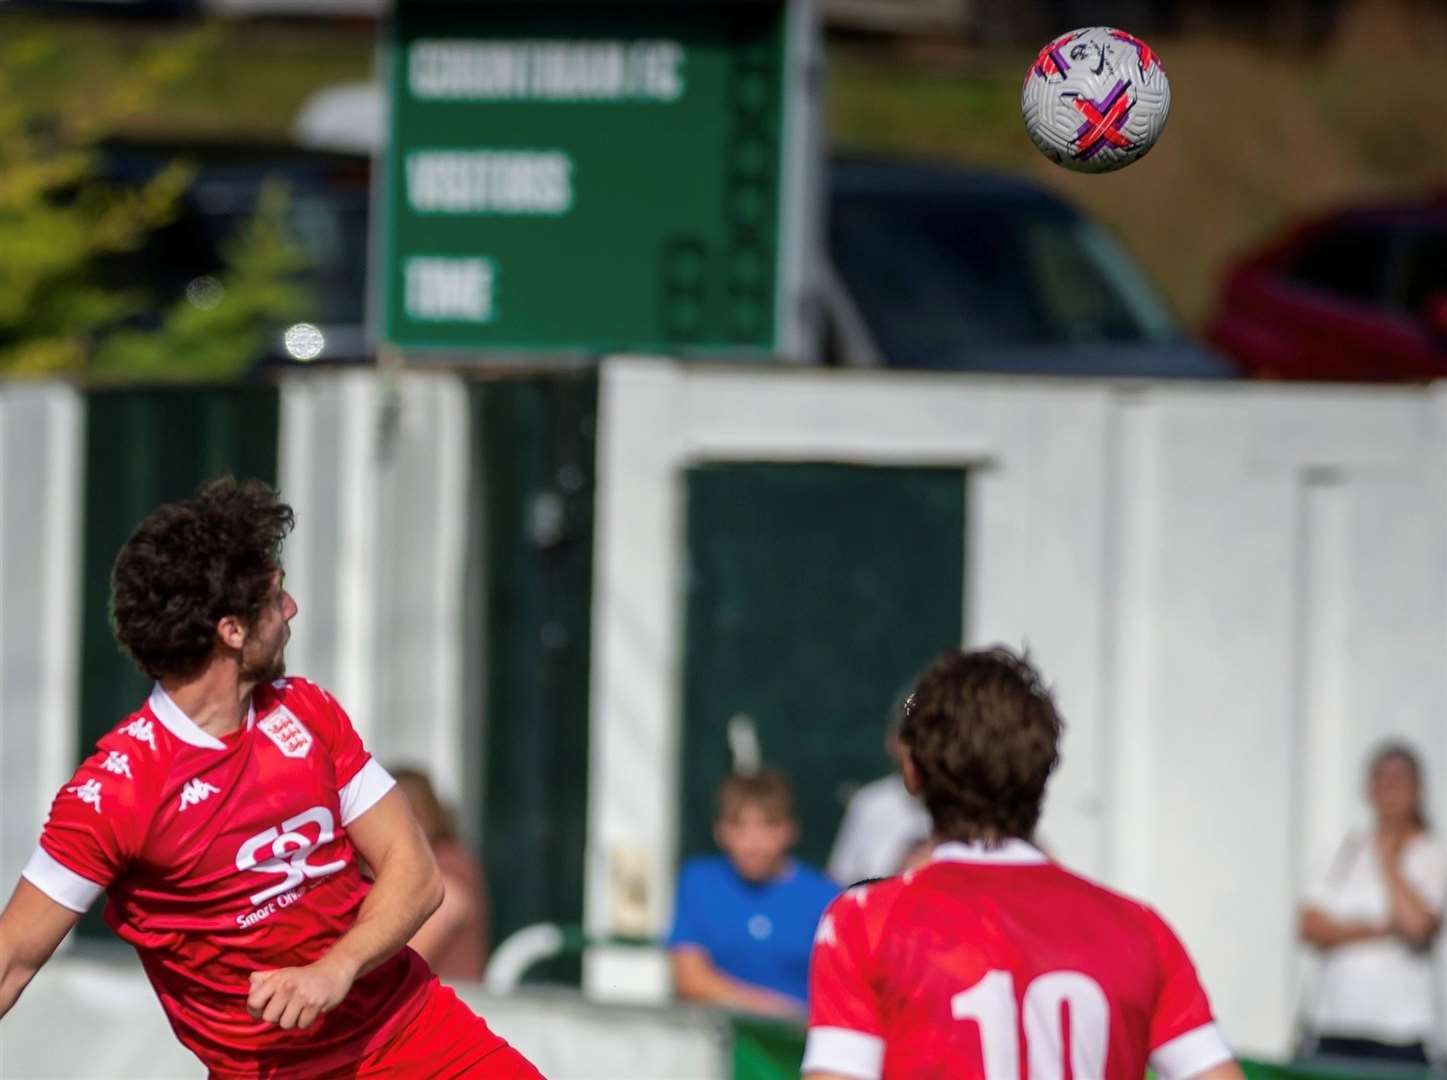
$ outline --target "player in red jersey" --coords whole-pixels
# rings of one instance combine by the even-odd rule
[[[268,486],[227,479],[211,483],[189,500],[160,507],[143,521],[118,555],[112,574],[114,624],[118,641],[156,682],[146,702],[106,735],[57,796],[39,844],[0,920],[0,1015],[4,1014],[79,917],[105,891],[107,923],[135,948],[177,1037],[219,1078],[424,1077],[538,1078],[539,1073],[437,980],[406,942],[442,900],[441,876],[403,795],[365,749],[344,711],[327,692],[302,679],[284,677],[283,654],[297,606],[283,585],[279,548],[295,517]],[[375,872],[371,885],[358,872],[358,853]]]
[[[819,924],[811,966],[810,1025],[803,1070],[807,1080],[946,1077],[956,1080],[1141,1080],[1148,1063],[1162,1080],[1241,1080],[1242,1075],[1212,1018],[1209,1003],[1185,950],[1164,921],[1147,906],[1082,879],[1053,864],[1031,843],[1049,773],[1056,765],[1061,724],[1050,695],[1029,663],[1004,649],[943,653],[914,689],[901,731],[905,782],[927,803],[938,843],[928,863],[898,878],[857,886],[836,900]]]

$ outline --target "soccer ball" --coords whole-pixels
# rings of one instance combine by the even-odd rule
[[[1087,27],[1066,34],[1045,45],[1027,73],[1022,92],[1022,111],[1029,137],[1047,158],[1069,169],[1084,172],[1105,172],[1119,169],[1143,156],[1155,143],[1165,125],[1170,105],[1170,86],[1159,58],[1143,41],[1124,31],[1108,27]]]

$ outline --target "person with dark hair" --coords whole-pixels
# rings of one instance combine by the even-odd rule
[[[438,796],[427,773],[419,769],[404,767],[389,769],[401,789],[430,844],[446,889],[442,903],[407,943],[422,956],[440,979],[479,982],[484,975],[489,949],[488,900],[482,866],[458,835],[453,814]]]
[[[811,942],[823,910],[838,893],[838,887],[821,872],[789,855],[798,838],[791,784],[781,772],[769,768],[753,774],[729,774],[718,791],[714,836],[722,854],[695,857],[686,862],[679,877],[673,926],[667,940],[676,990],[680,998],[763,1014],[796,1017],[804,1014]]]
[[[907,705],[901,732],[904,779],[930,811],[936,843],[931,860],[901,876],[852,888],[832,904],[818,927],[811,966],[809,1031],[803,1070],[807,1080],[898,1078],[945,1075],[966,1080],[1018,1080],[1027,1061],[1030,1075],[1139,1080],[1149,1065],[1162,1080],[1242,1080],[1243,1076],[1215,1023],[1204,991],[1182,945],[1160,916],[1147,906],[1087,881],[1052,863],[1032,844],[1047,782],[1057,763],[1062,725],[1050,693],[1027,660],[1003,648],[944,652],[920,678]]]
[[[161,506],[144,519],[120,551],[111,573],[115,638],[155,682],[146,702],[107,734],[56,797],[38,846],[0,919],[0,1012],[2,1017],[86,909],[105,892],[105,920],[136,951],[177,1037],[217,1078],[368,1076],[537,1078],[539,1073],[470,1011],[405,943],[442,900],[443,884],[425,838],[387,771],[373,760],[334,697],[304,679],[285,676],[284,652],[298,605],[284,586],[280,555],[295,515],[267,485],[222,478],[183,501]],[[375,871],[371,885],[358,872],[359,857]]]
[[[1436,1027],[1432,1006],[1432,944],[1439,930],[1447,880],[1447,856],[1432,834],[1422,807],[1422,773],[1417,754],[1405,744],[1393,742],[1378,747],[1367,769],[1367,793],[1376,817],[1371,831],[1349,833],[1322,879],[1311,888],[1299,916],[1299,936],[1322,955],[1321,970],[1305,1017],[1311,1054],[1426,1064]]]

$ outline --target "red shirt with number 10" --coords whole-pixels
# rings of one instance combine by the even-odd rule
[[[1175,935],[1154,910],[1061,869],[1028,843],[1016,840],[994,849],[948,842],[936,849],[932,861],[906,875],[852,888],[835,901],[819,925],[811,963],[810,1026],[804,1070],[865,1079],[888,1078],[971,1080],[1141,1080],[1148,1062],[1163,1080],[1184,1080],[1231,1058],[1190,960]]]

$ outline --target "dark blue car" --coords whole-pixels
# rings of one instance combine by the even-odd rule
[[[1107,232],[1054,195],[1017,177],[958,167],[896,161],[842,159],[831,163],[828,237],[832,271],[826,284],[827,352],[830,362],[853,365],[1051,375],[1217,378],[1235,375],[1232,365],[1187,336],[1134,263]]]

